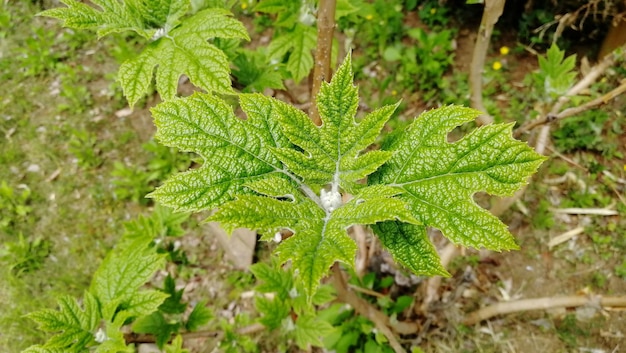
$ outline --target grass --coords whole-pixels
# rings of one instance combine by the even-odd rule
[[[64,295],[80,296],[89,283],[92,274],[121,232],[123,221],[142,210],[135,203],[118,200],[115,195],[111,176],[115,160],[122,160],[121,155],[134,154],[133,164],[147,164],[148,153],[132,153],[142,150],[140,138],[128,138],[129,131],[136,137],[130,120],[116,118],[113,113],[125,105],[117,87],[111,85],[111,74],[116,71],[115,60],[106,53],[117,44],[114,39],[97,42],[91,33],[60,30],[57,22],[33,16],[42,9],[27,1],[0,3],[0,23],[10,19],[11,26],[1,26],[0,35],[3,56],[0,60],[0,74],[5,83],[0,88],[0,142],[2,146],[0,180],[7,189],[13,190],[12,202],[30,208],[24,217],[1,209],[3,218],[9,218],[9,226],[0,228],[0,251],[2,255],[0,281],[0,346],[3,352],[17,352],[33,343],[40,343],[43,338],[34,325],[23,317],[26,313],[55,306],[55,296]],[[29,190],[28,198],[20,199],[21,190]]]

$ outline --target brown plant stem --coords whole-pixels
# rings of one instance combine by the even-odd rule
[[[312,103],[309,115],[315,124],[320,125],[321,121],[317,107],[316,98],[322,83],[330,81],[331,75],[331,54],[335,23],[335,12],[336,0],[320,0],[318,11],[318,32],[311,97]],[[394,334],[391,328],[390,322],[388,317],[371,304],[359,297],[352,291],[349,288],[339,266],[339,263],[335,263],[332,268],[332,281],[337,292],[339,300],[350,305],[360,314],[372,321],[378,330],[385,336],[396,353],[406,353],[400,344]],[[417,324],[399,324],[395,327],[397,332],[417,332]]]
[[[498,315],[533,310],[543,310],[564,307],[576,307],[586,305],[594,305],[606,308],[610,307],[619,308],[626,308],[626,296],[614,297],[592,296],[565,296],[561,297],[551,297],[531,299],[497,303],[478,310],[468,315],[463,322],[466,325],[473,325],[482,321]]]
[[[486,0],[482,18],[474,48],[470,70],[470,78],[471,96],[470,98],[472,107],[484,113],[483,115],[479,116],[477,122],[482,125],[488,124],[493,122],[493,117],[486,114],[486,110],[483,104],[482,91],[482,79],[486,56],[494,26],[497,22],[503,11],[505,0]]]
[[[317,40],[317,46],[315,54],[313,79],[312,83],[311,100],[313,104],[311,104],[309,115],[316,125],[321,125],[321,121],[316,102],[316,98],[322,83],[330,81],[331,73],[331,59],[332,43],[334,35],[335,23],[335,16],[336,0],[320,0],[319,4],[317,22],[318,33]]]

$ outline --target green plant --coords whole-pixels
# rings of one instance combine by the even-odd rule
[[[311,305],[323,305],[334,299],[333,288],[327,285],[317,288],[310,302],[303,284],[294,274],[292,269],[284,270],[275,264],[271,266],[264,263],[258,263],[249,268],[260,283],[254,290],[262,295],[255,297],[255,305],[261,315],[260,322],[270,330],[281,329],[281,338],[293,341],[301,349],[306,349],[310,345],[322,347],[324,346],[320,338],[324,337],[334,331],[332,326],[325,320],[319,317]]]
[[[27,185],[20,185],[22,192],[17,192],[3,180],[0,184],[0,231],[5,232],[10,232],[15,223],[25,218],[33,209],[28,205],[29,203],[31,192]]]
[[[355,254],[355,243],[345,235],[345,229],[354,224],[371,224],[381,240],[395,258],[416,273],[445,274],[432,245],[425,238],[425,225],[435,226],[455,242],[475,247],[511,249],[517,246],[503,224],[473,202],[469,196],[482,189],[497,194],[508,194],[523,184],[525,179],[544,160],[524,144],[509,139],[511,125],[495,125],[477,130],[454,144],[445,143],[446,134],[453,128],[476,117],[478,112],[458,107],[447,107],[429,112],[414,121],[406,131],[379,151],[360,153],[374,141],[396,106],[387,106],[375,111],[356,124],[353,117],[358,103],[357,91],[353,84],[349,56],[329,84],[323,85],[318,98],[323,127],[314,126],[305,114],[281,102],[258,95],[240,95],[241,105],[249,120],[241,121],[227,104],[215,96],[199,94],[161,104],[152,111],[158,128],[156,136],[162,143],[200,154],[206,160],[202,168],[173,176],[149,196],[180,211],[194,211],[219,207],[219,211],[208,219],[218,221],[229,231],[239,226],[257,229],[265,240],[273,239],[280,231],[287,229],[297,234],[280,243],[275,252],[281,264],[289,260],[303,282],[309,299],[334,261],[350,264]],[[352,193],[355,197],[344,205],[342,193]],[[373,172],[367,186],[357,182]]]
[[[564,56],[564,51],[559,49],[554,43],[548,50],[545,56],[538,56],[540,70],[532,76],[534,86],[540,94],[539,94],[542,99],[548,102],[552,102],[566,94],[569,89],[573,86],[577,74],[574,70],[577,58],[573,55],[566,58]]]
[[[390,353],[394,351],[389,347],[385,336],[375,330],[371,322],[360,316],[355,314],[354,310],[347,309],[344,304],[333,304],[330,307],[320,311],[319,316],[337,328],[334,331],[324,337],[324,346],[338,353],[358,352],[361,353]]]
[[[452,31],[448,30],[443,30],[436,32],[426,32],[420,28],[413,28],[406,33],[415,40],[414,45],[406,45],[399,42],[386,48],[383,54],[383,58],[390,62],[400,62],[395,77],[396,82],[403,88],[411,88],[417,86],[424,94],[424,100],[426,101],[436,95],[438,90],[444,87],[443,77],[446,72],[452,65],[454,56],[452,46]]]
[[[420,18],[427,26],[435,28],[447,25],[450,17],[448,8],[441,5],[441,3],[435,0],[427,0],[421,5],[420,5],[418,13]]]
[[[28,240],[20,233],[17,241],[10,241],[4,242],[0,248],[0,259],[11,271],[14,275],[18,276],[23,273],[36,271],[42,267],[44,261],[50,253],[51,247],[51,243],[46,240],[38,238],[33,240]]]
[[[621,264],[615,267],[615,274],[622,278],[626,280],[626,260],[623,260]]]
[[[228,230],[243,226],[259,231],[262,239],[278,242],[274,255],[277,266],[285,265],[284,272],[261,265],[254,267],[255,275],[263,282],[259,287],[275,294],[273,300],[258,299],[262,323],[271,328],[293,320],[293,339],[298,346],[321,345],[320,336],[332,329],[312,313],[312,305],[331,300],[320,281],[338,261],[351,268],[357,247],[346,231],[354,225],[369,225],[396,260],[415,273],[448,275],[426,233],[427,226],[439,228],[453,243],[499,250],[514,249],[518,246],[505,225],[474,202],[472,195],[480,191],[496,195],[509,195],[521,187],[544,159],[525,144],[511,138],[512,124],[497,124],[475,129],[451,144],[447,136],[453,129],[476,118],[480,112],[455,105],[426,112],[414,120],[407,129],[386,140],[379,150],[372,146],[399,104],[384,106],[356,120],[359,97],[353,78],[350,54],[329,83],[324,83],[315,100],[322,122],[319,127],[297,108],[261,94],[239,93],[239,107],[248,119],[238,118],[224,94],[232,94],[227,64],[222,66],[231,43],[206,40],[210,37],[248,39],[243,26],[222,9],[207,9],[185,18],[187,3],[181,0],[91,1],[103,11],[72,0],[63,1],[70,7],[50,10],[42,14],[63,19],[68,26],[97,29],[100,35],[131,29],[146,39],[154,39],[140,56],[124,63],[120,69],[120,81],[131,106],[147,92],[156,63],[156,87],[164,101],[151,110],[157,126],[156,138],[165,145],[202,156],[202,166],[174,175],[148,196],[178,211],[198,211],[218,208],[207,220],[218,221]],[[168,281],[161,290],[140,288],[164,263],[164,256],[154,244],[157,230],[171,229],[158,222],[141,222],[130,230],[100,266],[82,300],[82,307],[71,297],[60,298],[60,311],[47,310],[29,315],[45,330],[56,334],[44,345],[32,347],[25,352],[77,352],[89,349],[98,352],[125,352],[131,349],[120,328],[130,323],[136,331],[157,333],[161,344],[184,327],[191,331],[210,319],[209,312],[201,307],[198,321],[181,315],[180,293]],[[255,351],[249,340],[241,339],[233,324],[221,322],[226,351]],[[185,72],[195,84],[207,91],[176,99],[178,77]],[[139,197],[136,191],[154,179],[129,173],[131,182],[120,189],[131,189],[131,197]],[[391,316],[407,307],[405,298],[379,302]],[[277,39],[283,55],[294,48],[292,44]],[[281,21],[294,22],[293,14],[286,11]],[[180,338],[176,341],[165,350],[180,350]],[[300,23],[307,19],[307,9],[296,17]],[[298,34],[301,46],[307,34]],[[127,169],[118,167],[123,178]],[[292,320],[290,313],[302,314]],[[305,71],[294,71],[297,77]]]
[[[76,159],[78,165],[84,168],[94,168],[100,166],[103,162],[97,140],[96,136],[85,130],[80,130],[72,129],[70,141],[68,143],[68,150]]]
[[[241,23],[231,17],[228,11],[217,8],[203,10],[182,20],[189,9],[189,2],[184,0],[161,1],[157,0],[136,0],[121,2],[114,0],[101,0],[92,2],[102,10],[73,0],[64,0],[65,8],[57,8],[44,11],[39,15],[53,17],[63,20],[66,26],[82,29],[96,29],[99,37],[113,33],[133,31],[149,42],[144,51],[138,56],[123,63],[119,70],[118,79],[131,106],[149,92],[154,71],[156,71],[156,89],[164,99],[170,99],[176,96],[179,77],[185,73],[193,84],[205,90],[226,93],[232,93],[229,64],[226,55],[207,40],[213,38],[249,39],[247,32]]]

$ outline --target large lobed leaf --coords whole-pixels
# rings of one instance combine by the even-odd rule
[[[399,197],[408,204],[414,216],[425,225],[437,228],[454,243],[477,248],[483,247],[494,250],[513,249],[518,247],[506,226],[494,216],[476,204],[472,198],[475,193],[481,191],[500,196],[509,195],[519,189],[536,170],[545,158],[538,154],[524,143],[513,139],[511,135],[512,124],[496,124],[478,128],[454,143],[447,143],[447,135],[454,128],[477,117],[480,113],[472,109],[455,106],[448,106],[426,112],[416,119],[399,137],[383,149],[395,153],[368,181],[372,184],[385,184],[400,188],[403,192]],[[384,225],[376,228],[383,242],[395,255],[396,259],[414,269],[418,264],[409,264],[415,248],[407,245],[413,243],[422,248],[428,247],[424,230],[419,227],[411,227]],[[399,241],[398,236],[409,237],[410,241]]]
[[[100,0],[92,0],[91,2],[99,8],[96,8],[75,0],[61,0],[67,7],[54,8],[41,12],[39,16],[46,16],[56,18],[64,21],[64,26],[79,29],[92,29],[97,30],[98,36],[101,37],[111,33],[127,31],[134,31],[145,38],[150,38],[157,28],[144,25],[143,17],[137,6],[138,1]]]
[[[234,198],[237,194],[246,193],[245,184],[279,172],[283,170],[282,163],[270,152],[270,148],[289,145],[288,141],[272,118],[276,113],[279,102],[258,94],[244,94],[240,96],[242,109],[248,114],[248,120],[244,121],[236,117],[231,107],[224,101],[214,96],[203,94],[195,94],[189,97],[162,103],[152,110],[157,128],[156,138],[163,144],[199,154],[205,161],[204,165],[200,168],[173,176],[148,196],[158,199],[160,203],[178,210],[196,211],[214,208]]]
[[[495,195],[508,195],[521,187],[544,159],[523,143],[511,139],[511,124],[493,125],[477,129],[455,143],[447,143],[447,134],[455,127],[474,119],[478,114],[476,110],[450,106],[427,112],[414,121],[411,126],[382,150],[366,152],[396,107],[386,106],[367,115],[359,121],[355,120],[358,102],[348,56],[329,84],[324,84],[317,99],[322,125],[316,127],[303,112],[288,105],[257,94],[241,94],[241,107],[248,120],[239,119],[225,102],[211,95],[201,94],[164,103],[153,110],[158,129],[157,136],[164,144],[200,154],[206,160],[202,167],[173,177],[151,195],[163,203],[180,210],[220,209],[208,219],[221,222],[228,231],[240,226],[258,230],[265,240],[275,239],[288,229],[295,234],[280,242],[275,252],[280,263],[289,262],[301,281],[309,303],[321,279],[336,260],[352,265],[357,247],[345,231],[355,224],[372,225],[384,244],[396,259],[417,273],[446,275],[426,234],[426,226],[437,227],[454,242],[469,246],[496,249],[511,249],[517,247],[505,225],[473,202],[472,195],[480,190]],[[340,199],[344,190],[354,194],[355,198],[345,203]],[[369,175],[369,187],[358,182]]]

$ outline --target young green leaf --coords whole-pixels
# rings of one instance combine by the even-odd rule
[[[167,321],[161,312],[154,312],[149,315],[138,318],[132,325],[133,331],[139,333],[148,333],[156,336],[156,343],[161,349],[170,339],[172,334],[178,332],[181,323],[171,323]]]
[[[131,106],[139,99],[148,93],[152,80],[152,74],[156,67],[156,88],[164,100],[170,100],[176,96],[179,78],[182,74],[187,75],[194,85],[209,92],[232,93],[229,61],[225,54],[206,40],[217,37],[222,38],[250,39],[242,23],[231,17],[229,11],[213,8],[204,10],[185,20],[183,24],[167,33],[150,44],[138,57],[128,60],[120,67],[118,79]]]
[[[285,299],[281,299],[277,297],[271,299],[266,297],[259,296],[255,298],[255,306],[261,315],[262,315],[259,321],[270,330],[273,330],[279,327],[285,318],[289,316],[290,312],[290,308]]]
[[[268,47],[268,55],[270,58],[282,61],[286,54],[290,52],[286,66],[287,70],[292,76],[296,83],[300,82],[303,78],[307,76],[313,67],[314,59],[313,60],[312,50],[315,49],[317,41],[317,34],[315,28],[297,22],[292,31],[283,34],[272,41]]]
[[[535,85],[543,94],[545,99],[549,101],[555,100],[566,93],[573,85],[577,74],[574,70],[576,63],[576,55],[572,55],[566,58],[564,57],[565,51],[560,49],[554,43],[547,52],[545,57],[540,55],[538,58],[540,69],[538,73],[533,74]]]
[[[312,315],[305,315],[297,318],[294,333],[295,337],[295,341],[299,348],[304,349],[308,349],[310,345],[321,347],[325,346],[320,339],[332,333],[335,329],[329,323],[318,318]]]
[[[256,286],[255,291],[262,293],[276,293],[277,297],[283,300],[287,299],[289,295],[289,291],[294,287],[292,271],[286,271],[276,267],[263,263],[257,263],[249,267],[252,273],[253,273],[257,280],[261,282]]]
[[[165,353],[189,353],[189,350],[183,348],[183,339],[181,335],[177,335],[173,341],[169,344],[165,346]]]
[[[460,140],[453,143],[447,143],[447,135],[453,128],[476,118],[480,113],[472,109],[455,106],[448,106],[426,112],[416,119],[399,137],[383,149],[394,152],[394,156],[369,178],[369,184],[385,184],[400,188],[403,192],[399,197],[407,203],[414,216],[425,225],[437,228],[454,243],[477,248],[482,247],[494,250],[518,248],[515,241],[505,225],[487,211],[477,205],[472,198],[473,194],[480,191],[499,196],[510,195],[521,187],[545,159],[522,142],[514,140],[511,136],[512,124],[496,124],[482,127],[473,131]],[[380,236],[404,264],[410,255],[403,243],[388,240],[398,231],[393,230]],[[411,231],[413,240],[416,244],[422,242],[423,236]],[[387,231],[382,226],[379,231]]]
[[[211,310],[206,306],[207,302],[205,301],[199,301],[194,307],[187,320],[185,324],[186,329],[191,332],[196,331],[201,327],[207,324],[209,320],[213,318],[213,314]]]
[[[373,172],[391,156],[391,152],[374,151],[363,153],[366,148],[375,141],[387,120],[392,116],[396,106],[386,106],[367,115],[358,124],[354,119],[358,105],[358,93],[353,81],[350,55],[335,73],[330,84],[324,82],[316,99],[322,123],[320,127],[316,126],[304,113],[289,106],[283,106],[282,113],[277,117],[287,137],[303,151],[298,151],[291,148],[274,149],[274,152],[289,169],[303,178],[306,183],[324,185],[329,183],[353,193],[359,186],[356,182]]]
[[[102,307],[107,307],[109,303],[113,306],[106,311],[114,311],[120,306],[129,316],[137,316],[146,315],[156,310],[168,295],[162,292],[154,290],[139,291],[139,287],[148,281],[158,269],[162,267],[164,262],[163,256],[158,254],[150,244],[150,239],[140,239],[120,244],[120,249],[112,251],[103,262],[94,275],[90,290],[98,299]]]
[[[35,349],[63,349],[69,352],[81,352],[91,345],[95,344],[96,335],[96,329],[101,318],[97,300],[91,293],[85,291],[83,306],[83,310],[74,299],[68,296],[59,297],[59,310],[45,310],[29,314],[28,317],[39,324],[40,329],[50,332],[56,333],[44,346]]]
[[[39,16],[46,16],[56,18],[64,21],[64,26],[79,29],[96,29],[99,37],[101,37],[111,33],[129,31],[134,31],[148,40],[157,29],[153,27],[146,27],[143,22],[142,14],[136,6],[137,1],[101,0],[94,0],[90,2],[99,7],[101,11],[84,3],[74,0],[62,0],[60,1],[68,7],[50,9],[39,13]]]

